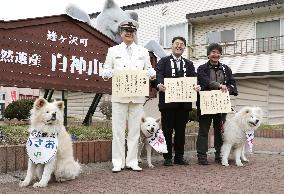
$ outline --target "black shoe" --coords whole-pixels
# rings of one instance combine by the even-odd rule
[[[183,158],[181,159],[174,160],[174,164],[181,165],[189,165],[189,162]]]
[[[221,163],[222,159],[220,155],[220,152],[216,152],[215,155],[215,162],[217,163]]]
[[[201,165],[209,165],[207,158],[207,155],[197,155],[198,159],[198,164]]]
[[[222,159],[220,156],[215,156],[215,162],[217,163],[221,163]]]
[[[171,159],[165,159],[164,164],[162,165],[167,166],[173,166],[173,164]]]

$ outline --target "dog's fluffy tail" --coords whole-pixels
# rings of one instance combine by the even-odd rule
[[[72,180],[79,176],[79,175],[81,172],[81,166],[78,161],[70,160],[69,161],[65,161],[61,163],[59,163],[55,172],[56,181],[61,182],[68,180]]]
[[[77,6],[73,4],[69,4],[66,8],[65,10],[66,14],[73,18],[74,19],[87,23],[92,26],[93,26],[93,24],[88,14]]]
[[[73,166],[74,164],[74,173],[75,177],[78,177],[82,170],[80,163],[78,161],[74,161]]]

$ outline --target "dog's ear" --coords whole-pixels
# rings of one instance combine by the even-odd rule
[[[41,108],[48,103],[43,97],[39,97],[34,103],[34,107],[37,109],[40,109]]]
[[[138,16],[137,12],[132,11],[128,10],[124,11],[128,14],[130,18],[136,21],[138,21]]]
[[[146,120],[144,116],[141,118],[141,122],[143,123],[147,121]]]
[[[162,119],[159,118],[155,120],[157,121],[155,122],[160,123],[160,120]]]
[[[113,0],[106,0],[105,2],[104,9],[113,8],[113,7],[117,6]]]
[[[64,108],[64,102],[62,101],[56,101],[54,102],[60,110],[63,110]]]

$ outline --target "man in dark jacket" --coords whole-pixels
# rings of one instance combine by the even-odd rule
[[[201,90],[205,91],[216,90],[220,90],[223,92],[227,92],[231,95],[237,96],[238,94],[236,83],[231,70],[228,66],[219,62],[220,57],[222,53],[222,47],[216,43],[211,43],[207,49],[207,55],[210,61],[198,67],[197,72],[198,82],[201,86]],[[214,137],[215,157],[215,161],[219,164],[221,160],[220,153],[221,147],[223,143],[222,138],[222,129],[226,118],[226,114],[222,113],[214,114],[207,114],[201,115],[200,108],[200,103],[198,98],[197,104],[199,119],[199,129],[197,141],[197,151],[198,163],[201,165],[208,165],[207,155],[208,147],[208,136],[209,128],[213,119]]]
[[[169,56],[160,59],[158,63],[156,68],[157,88],[159,92],[159,109],[161,113],[161,117],[162,129],[164,133],[167,145],[168,153],[163,154],[165,160],[164,163],[165,166],[172,166],[172,138],[173,130],[175,130],[174,145],[175,154],[174,161],[175,164],[184,165],[190,164],[183,157],[184,153],[185,135],[185,128],[189,118],[189,112],[192,108],[192,102],[179,102],[165,103],[165,93],[164,78],[192,77],[196,77],[195,69],[192,62],[182,57],[186,44],[186,40],[182,37],[174,37],[172,41],[172,54]],[[198,90],[201,88],[197,85],[194,89]]]

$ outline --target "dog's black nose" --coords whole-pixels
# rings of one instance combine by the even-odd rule
[[[256,122],[256,124],[260,121],[257,119]]]
[[[56,113],[52,113],[52,115],[51,119],[54,120],[56,119]]]
[[[151,132],[154,132],[154,127],[151,127]]]

